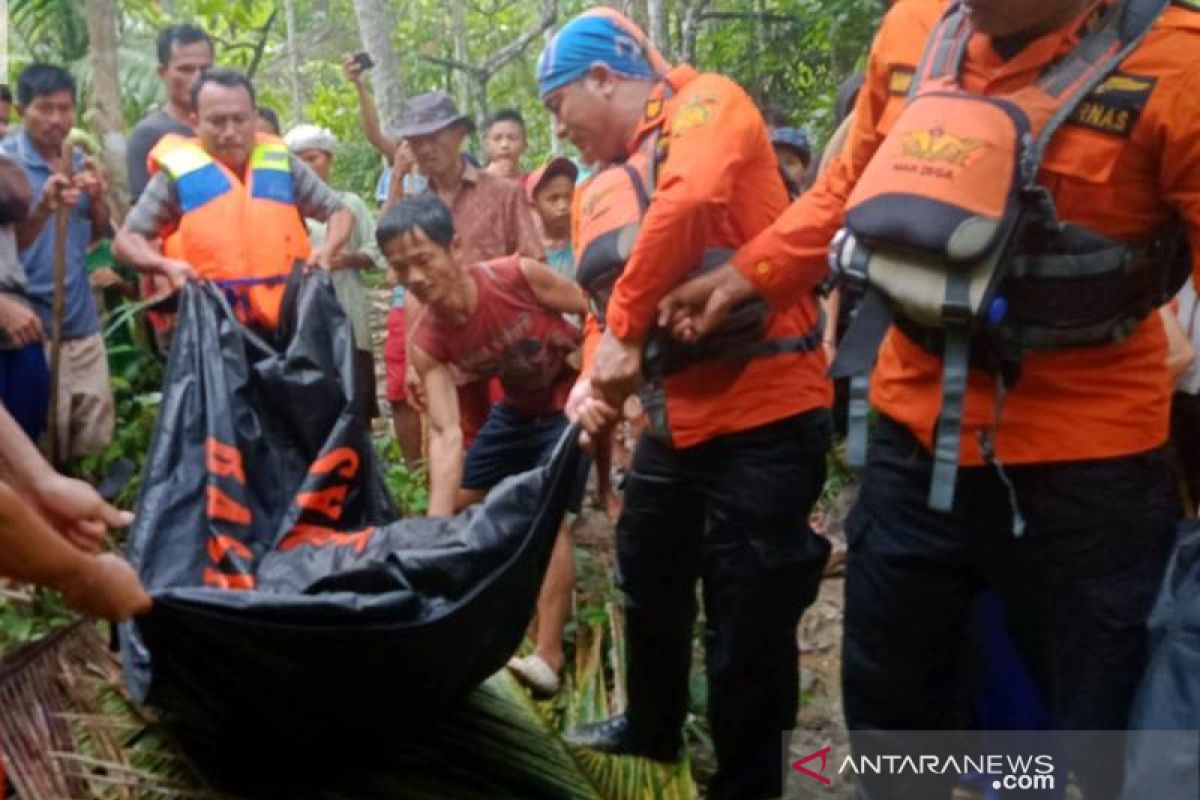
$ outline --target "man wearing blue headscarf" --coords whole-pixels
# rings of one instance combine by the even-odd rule
[[[617,528],[617,557],[627,623],[629,706],[625,715],[574,732],[574,742],[604,751],[675,761],[682,750],[697,580],[703,580],[710,718],[719,767],[708,788],[711,800],[778,798],[786,765],[782,733],[795,727],[799,686],[796,625],[815,595],[829,546],[806,523],[820,493],[831,426],[814,297],[781,310],[751,309],[771,357],[697,360],[681,369],[659,370],[645,342],[664,342],[657,323],[659,301],[698,267],[707,251],[736,248],[767,227],[789,202],[763,120],[752,100],[733,81],[686,66],[671,68],[630,21],[609,9],[595,8],[572,20],[549,42],[538,63],[539,90],[560,134],[576,144],[585,162],[624,167],[599,174],[577,192],[574,223],[582,233],[575,245],[586,260],[589,240],[603,242],[605,220],[638,218],[641,204],[607,185],[633,171],[650,200],[640,212],[636,239],[604,304],[605,286],[591,286],[599,314],[589,322],[591,357],[572,393],[567,412],[584,424],[587,438],[604,435],[628,395],[638,389],[652,426],[639,443],[625,488],[625,504]]]

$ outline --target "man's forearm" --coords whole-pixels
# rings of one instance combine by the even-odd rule
[[[430,491],[429,516],[448,516],[454,513],[455,499],[462,480],[462,436],[461,429],[439,431],[435,429],[431,433],[429,447],[430,479]]]
[[[124,228],[117,233],[113,243],[113,254],[120,262],[133,267],[139,271],[157,274],[165,274],[164,264],[165,258],[161,252],[142,234]]]
[[[337,254],[342,250],[352,234],[355,222],[353,214],[349,209],[343,207],[334,212],[328,220],[328,231],[325,245],[329,254]]]
[[[70,589],[88,576],[92,559],[77,549],[51,528],[48,524],[23,498],[24,492],[6,482],[0,481],[0,575],[18,580],[64,591]]]
[[[363,82],[359,82],[357,85],[360,114],[365,135],[370,143],[390,162],[394,155],[397,144],[384,134],[379,119],[376,105],[372,96]]]
[[[54,476],[52,468],[8,412],[0,405],[0,480],[12,486],[22,495],[27,497],[34,493],[37,486]]]

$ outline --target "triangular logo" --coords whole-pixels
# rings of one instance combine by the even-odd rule
[[[792,769],[802,774],[814,779],[827,786],[832,784],[831,779],[824,776],[824,772],[827,766],[828,758],[831,748],[831,744],[804,757],[792,763]],[[818,758],[820,759],[820,770],[815,772],[804,765]]]

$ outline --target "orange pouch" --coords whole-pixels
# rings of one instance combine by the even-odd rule
[[[1029,117],[1011,101],[951,91],[934,91],[918,95],[908,104],[858,182],[847,203],[846,227],[866,245],[919,251],[954,264],[971,264],[992,256],[1007,243],[1019,217],[1021,156],[1031,139]]]

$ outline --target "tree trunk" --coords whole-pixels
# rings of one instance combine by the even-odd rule
[[[647,0],[647,10],[649,21],[649,34],[652,41],[669,60],[672,52],[669,31],[669,19],[665,0]]]
[[[398,127],[405,100],[397,57],[391,39],[391,33],[395,27],[386,3],[381,0],[354,0],[354,6],[363,45],[376,64],[372,72],[372,84],[383,127],[390,133]]]
[[[549,150],[552,157],[556,157],[560,155],[562,151],[562,143],[556,133],[556,124],[555,120],[552,116],[548,127],[549,135]],[[551,25],[543,34],[543,38],[544,46],[549,44],[552,40],[556,32],[556,27]]]
[[[126,149],[117,47],[117,15],[116,0],[91,0],[84,4],[89,41],[88,57],[91,63],[93,82],[89,114],[100,137],[103,149],[101,156],[111,189],[109,194],[116,220],[122,220],[128,208],[129,197],[125,158]]]
[[[681,14],[683,18],[682,27],[683,34],[680,46],[680,57],[684,62],[695,65],[696,61],[696,51],[703,14],[709,5],[710,0],[690,0]]]
[[[467,42],[466,12],[464,0],[451,0],[451,31],[454,61],[464,65],[470,63]],[[475,119],[479,125],[484,124],[476,104],[475,89],[470,74],[464,70],[460,70],[455,73],[453,81],[454,87],[453,94],[462,112]]]
[[[291,120],[294,125],[301,122],[304,117],[301,95],[299,61],[296,39],[296,26],[294,0],[284,0],[286,29],[286,39],[289,75],[289,82],[291,105]]]

